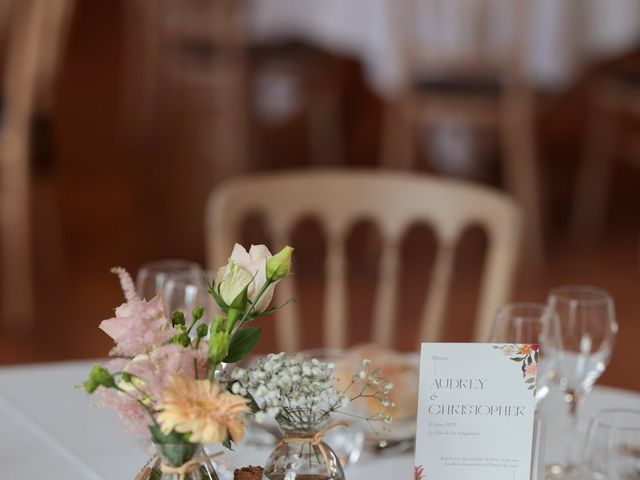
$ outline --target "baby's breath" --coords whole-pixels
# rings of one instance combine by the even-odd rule
[[[346,389],[338,389],[335,374],[335,364],[322,362],[316,359],[304,359],[283,353],[269,355],[257,361],[250,370],[236,368],[231,372],[232,392],[249,392],[257,402],[259,409],[255,418],[259,423],[269,417],[275,418],[284,428],[303,429],[317,428],[334,413],[349,415],[345,410],[351,402],[360,399],[370,399],[377,403],[381,410],[376,414],[365,419],[369,422],[380,421],[386,424],[391,423],[391,417],[384,413],[384,409],[392,405],[387,396],[392,386],[382,378],[380,369],[371,369],[371,361],[363,360],[362,370],[354,375]]]

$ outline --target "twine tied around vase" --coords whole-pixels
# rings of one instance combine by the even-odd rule
[[[341,421],[331,423],[324,428],[307,437],[290,437],[286,436],[281,439],[278,445],[293,443],[308,443],[318,448],[322,456],[328,472],[330,473],[330,464],[328,455],[326,451],[326,447],[323,443],[324,435],[330,430],[337,427],[348,427],[349,423],[342,421]]]
[[[201,456],[194,459],[189,460],[179,467],[175,467],[162,462],[160,466],[161,473],[176,474],[179,476],[179,480],[184,480],[186,474],[193,472],[198,469],[199,465],[203,462],[214,458],[220,456],[224,454],[224,452],[216,452],[216,453],[208,455]]]

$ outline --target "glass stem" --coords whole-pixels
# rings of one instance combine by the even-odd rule
[[[565,394],[565,400],[568,404],[569,410],[569,427],[566,436],[566,465],[569,466],[576,465],[576,446],[578,435],[578,410],[580,397],[575,390],[567,390]]]

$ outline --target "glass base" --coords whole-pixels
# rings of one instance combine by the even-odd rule
[[[552,464],[546,466],[545,471],[545,480],[559,480],[574,479],[578,480],[580,477],[580,466],[571,464],[568,465]]]

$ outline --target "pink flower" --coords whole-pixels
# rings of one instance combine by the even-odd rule
[[[133,375],[143,382],[137,388],[154,404],[163,401],[163,390],[171,376],[176,374],[192,379],[196,377],[195,372],[196,364],[198,369],[198,378],[203,378],[207,357],[206,343],[197,350],[174,344],[167,344],[153,350],[147,355],[139,355],[125,365],[122,370]]]
[[[152,347],[161,345],[173,337],[175,332],[165,311],[161,294],[149,301],[141,300],[136,297],[116,309],[116,317],[102,321],[99,328],[109,335],[115,341],[116,345],[112,351],[112,354],[127,356],[134,356],[140,354],[147,353]]]
[[[97,405],[102,406],[114,406],[117,410],[121,419],[127,426],[127,432],[139,434],[142,433],[148,433],[148,426],[151,422],[151,418],[142,406],[137,402],[136,398],[124,393],[102,387],[99,387],[99,392],[102,397],[102,401]]]
[[[134,299],[138,298],[133,281],[131,277],[127,271],[121,267],[115,267],[111,269],[111,272],[117,274],[119,278],[123,292],[128,303]]]
[[[414,466],[414,480],[422,480],[424,475],[424,469],[422,465],[418,466]]]
[[[526,377],[535,377],[537,374],[537,363],[533,362],[532,363],[525,366],[525,370],[524,372]]]

